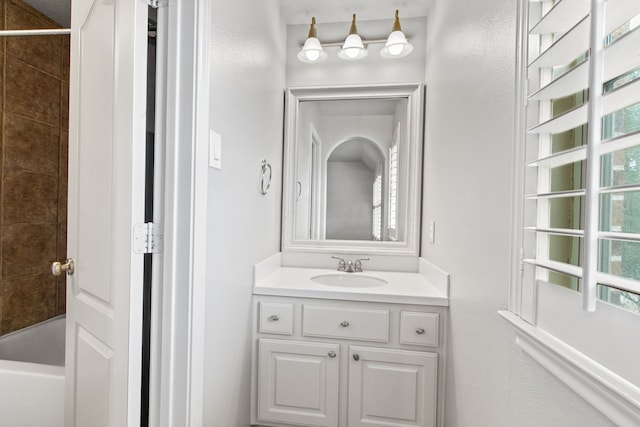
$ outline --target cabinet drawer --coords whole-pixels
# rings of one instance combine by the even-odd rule
[[[436,313],[426,313],[403,311],[401,313],[400,336],[400,344],[428,346],[437,347],[438,345],[439,315]]]
[[[259,305],[259,332],[264,333],[287,335],[293,335],[293,304],[282,303],[260,302]]]
[[[308,336],[332,338],[338,338],[382,342],[389,342],[389,311],[378,309],[366,309],[346,307],[334,307],[311,305],[303,305],[303,335]]]

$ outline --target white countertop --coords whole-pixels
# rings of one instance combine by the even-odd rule
[[[447,294],[433,284],[422,273],[375,271],[369,271],[362,273],[343,273],[333,270],[318,268],[280,267],[261,274],[257,274],[252,294],[263,295],[347,300],[440,306],[449,306]],[[375,277],[387,281],[385,285],[373,287],[348,287],[324,285],[311,280],[312,277],[327,274],[362,275]]]

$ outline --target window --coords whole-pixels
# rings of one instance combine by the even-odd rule
[[[640,344],[637,335],[640,331],[640,1],[605,0],[521,0],[520,43],[522,50],[519,71],[521,90],[518,94],[521,110],[517,122],[518,134],[516,151],[522,164],[517,179],[520,194],[515,208],[519,231],[514,242],[518,260],[515,264],[510,314],[504,315],[516,326],[524,348],[589,401],[620,425],[640,425],[640,375],[636,366],[640,356]],[[567,370],[588,379],[587,384],[600,384],[586,392],[584,382],[576,381]],[[613,393],[620,405],[617,409],[610,404]],[[630,411],[620,409],[630,405],[637,409]],[[576,372],[565,369],[569,362]]]
[[[397,240],[397,217],[398,195],[398,149],[400,137],[400,126],[399,122],[395,129],[392,144],[389,150],[388,166],[389,170],[389,183],[388,218],[388,232],[390,240]]]
[[[382,175],[378,173],[374,181],[373,186],[373,194],[372,201],[373,199],[372,214],[372,236],[373,240],[378,241],[382,240],[382,232],[381,234],[382,226]]]

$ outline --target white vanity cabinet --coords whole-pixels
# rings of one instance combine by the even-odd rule
[[[348,397],[348,426],[436,426],[437,371],[438,355],[432,352],[420,352],[403,350],[350,346],[349,352]]]
[[[339,364],[337,358],[339,351],[339,345],[335,344],[296,341],[289,340],[260,339],[258,343],[258,418],[261,422],[286,423],[290,425],[336,426],[338,417]]]
[[[434,427],[443,425],[441,396],[444,324],[446,307],[274,296],[254,295],[254,316],[251,424],[261,426],[392,427]]]

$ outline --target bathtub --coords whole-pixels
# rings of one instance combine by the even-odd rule
[[[64,427],[64,363],[65,319],[63,315],[0,337],[0,425],[22,427]]]

